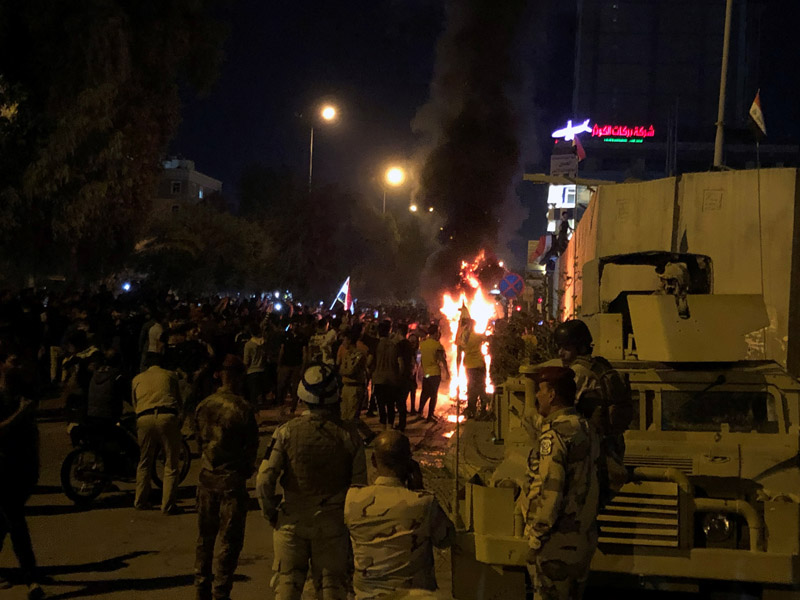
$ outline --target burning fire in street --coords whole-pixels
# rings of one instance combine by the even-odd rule
[[[447,319],[449,326],[449,333],[445,331],[441,341],[448,354],[449,366],[451,377],[448,397],[453,401],[467,399],[467,379],[465,366],[459,364],[458,347],[458,338],[463,334],[460,324],[463,317],[468,317],[474,319],[474,332],[480,334],[489,334],[494,320],[501,316],[501,310],[489,293],[483,289],[477,274],[479,269],[486,261],[485,254],[482,250],[471,263],[462,261],[460,276],[464,288],[456,295],[443,293],[440,311]],[[486,366],[486,376],[485,389],[488,394],[492,394],[495,390],[489,374],[491,359],[488,349],[488,342],[484,342],[482,349]],[[452,414],[452,423],[456,417]]]

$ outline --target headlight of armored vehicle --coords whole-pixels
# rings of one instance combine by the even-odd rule
[[[730,537],[732,532],[732,527],[731,522],[725,514],[719,513],[708,513],[703,520],[703,530],[709,542],[717,544],[727,541]]]

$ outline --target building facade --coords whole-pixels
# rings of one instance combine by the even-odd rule
[[[167,211],[178,212],[185,207],[211,201],[215,196],[219,196],[222,191],[222,182],[196,170],[194,161],[177,158],[171,158],[163,161],[163,170],[158,185],[153,207],[155,211]]]

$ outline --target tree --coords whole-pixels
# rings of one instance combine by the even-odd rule
[[[216,0],[98,0],[77,3],[66,0],[5,0],[0,18],[0,106],[16,106],[11,118],[0,117],[0,202],[0,255],[23,272],[38,274],[69,266],[73,277],[97,274],[119,265],[135,241],[141,216],[148,208],[160,168],[159,159],[179,121],[179,84],[184,82],[194,89],[206,89],[214,79],[219,61],[223,29],[209,14]]]
[[[200,204],[182,208],[176,213],[169,211],[158,212],[150,219],[132,260],[132,268],[148,275],[148,280],[156,290],[170,288],[188,292],[214,294],[227,291],[255,292],[273,286],[272,265],[274,261],[274,248],[258,224],[216,209],[211,204]]]

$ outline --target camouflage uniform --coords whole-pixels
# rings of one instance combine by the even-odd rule
[[[345,522],[350,532],[355,564],[354,587],[357,600],[365,600],[406,589],[436,590],[437,586],[434,572],[433,547],[446,547],[452,543],[454,527],[430,492],[408,490],[401,480],[391,477],[378,477],[372,486],[350,488],[345,503]]]
[[[317,409],[306,411],[300,416],[284,424],[275,431],[269,453],[259,468],[256,487],[263,514],[274,525],[273,544],[275,557],[271,584],[278,600],[300,600],[310,561],[315,582],[320,586],[323,600],[344,600],[347,595],[348,541],[343,515],[345,496],[351,483],[366,483],[366,461],[361,439],[351,425],[343,422],[330,410]],[[285,496],[279,506],[275,491],[279,477]]]
[[[596,522],[599,490],[596,465],[599,455],[599,439],[597,434],[573,408],[564,408],[553,412],[542,423],[538,446],[530,452],[528,464],[529,489],[527,494],[526,521],[525,531],[531,549],[528,568],[537,598],[544,600],[573,600],[581,598],[597,542]]]
[[[228,599],[232,587],[234,574],[243,545],[249,496],[246,487],[246,481],[253,474],[258,448],[258,429],[252,409],[244,399],[223,386],[216,392],[201,402],[196,411],[196,423],[197,441],[202,453],[202,464],[197,491],[197,505],[199,533],[196,550],[195,581],[197,600]],[[216,578],[211,574],[215,541],[219,535],[220,541]],[[212,581],[215,582],[212,596]]]

